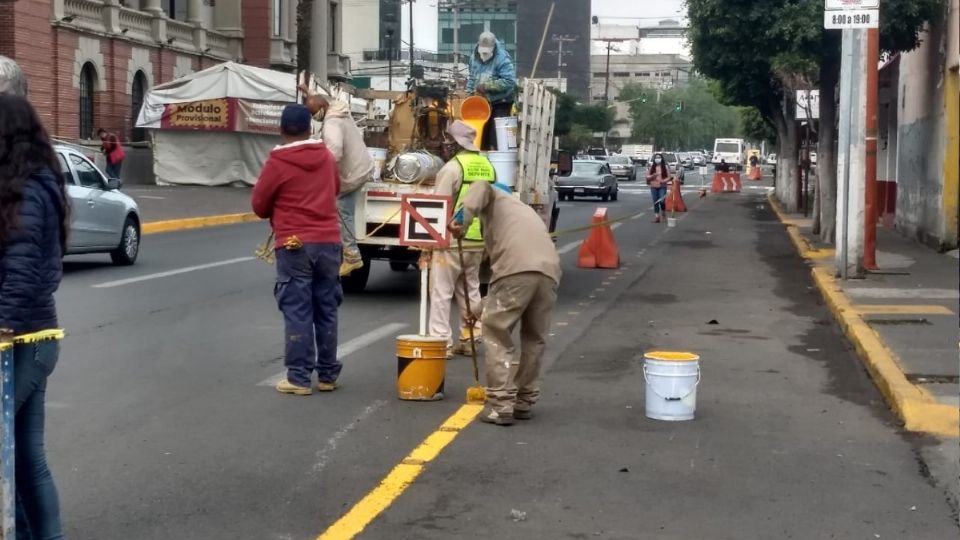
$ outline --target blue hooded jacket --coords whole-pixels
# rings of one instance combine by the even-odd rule
[[[476,86],[482,83],[487,91],[486,96],[491,104],[514,101],[517,79],[513,62],[502,41],[497,40],[493,56],[489,62],[482,62],[475,46],[474,53],[471,57],[469,67],[469,76],[466,89],[468,94],[474,94]]]
[[[8,234],[6,245],[0,248],[0,328],[10,328],[18,335],[58,327],[54,293],[58,288],[62,275],[62,260],[63,250],[60,237],[60,226],[66,209],[55,177],[50,171],[46,170],[31,175],[25,183],[18,214],[17,227]]]

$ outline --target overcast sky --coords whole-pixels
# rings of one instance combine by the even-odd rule
[[[683,0],[592,0],[592,14],[597,16],[604,22],[615,24],[636,24],[642,26],[655,25],[660,19],[669,18],[685,18],[686,8]]]

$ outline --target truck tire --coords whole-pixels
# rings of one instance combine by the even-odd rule
[[[356,294],[363,292],[368,280],[370,272],[371,259],[367,256],[363,256],[363,267],[352,272],[349,275],[341,277],[341,287],[345,293]]]
[[[389,265],[391,270],[395,272],[403,272],[409,269],[411,265],[411,263],[404,261],[390,261]]]

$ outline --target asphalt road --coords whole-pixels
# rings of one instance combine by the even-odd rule
[[[904,437],[811,293],[785,235],[753,193],[685,200],[691,209],[675,230],[651,224],[650,196],[644,186],[623,184],[620,201],[607,203],[612,217],[641,214],[615,229],[625,267],[618,272],[575,269],[578,233],[558,239],[565,269],[549,352],[544,400],[534,421],[506,429],[473,423],[365,533],[363,538],[875,538],[944,538],[957,535],[955,521],[939,490],[917,470],[917,440]],[[470,378],[469,360],[458,358],[447,365],[447,400],[430,404],[397,401],[393,335],[416,332],[417,274],[391,272],[385,263],[375,262],[367,292],[347,298],[341,310],[341,346],[348,348],[340,391],[307,397],[279,396],[268,382],[282,371],[282,326],[272,295],[273,269],[250,256],[267,231],[263,224],[249,224],[146,237],[137,266],[117,269],[101,257],[71,258],[58,299],[63,326],[70,332],[47,393],[49,458],[60,490],[69,539],[313,539],[363,496],[461,404]],[[666,425],[644,418],[638,354],[652,347],[690,347],[709,359],[697,421]],[[560,229],[587,224],[598,202],[562,202]],[[513,508],[527,513],[521,522],[509,518]],[[720,326],[702,326],[710,317],[721,321]]]

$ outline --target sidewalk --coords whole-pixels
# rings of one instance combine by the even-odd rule
[[[247,187],[152,186],[133,185],[121,190],[136,200],[140,208],[145,234],[201,227],[253,221],[258,219],[251,211],[250,203],[251,189]]]

